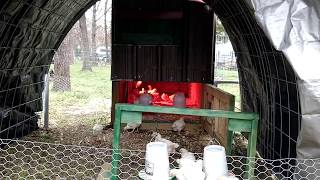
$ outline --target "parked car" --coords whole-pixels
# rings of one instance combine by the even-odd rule
[[[111,61],[111,49],[112,48],[108,47],[108,51],[104,46],[100,46],[98,47],[97,47],[96,51],[96,55],[98,60],[106,63],[110,63]]]

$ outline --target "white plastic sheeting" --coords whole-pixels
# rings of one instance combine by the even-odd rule
[[[255,12],[256,19],[277,50],[282,51],[286,56],[300,79],[299,84],[302,117],[301,128],[298,139],[297,150],[297,158],[320,158],[320,70],[320,0],[251,0],[251,5]]]

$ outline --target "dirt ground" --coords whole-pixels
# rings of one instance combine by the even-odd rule
[[[52,128],[48,130],[45,130],[42,128],[30,134],[24,138],[24,140],[40,142],[47,142],[60,144],[73,145],[77,145],[92,146],[102,148],[112,148],[113,133],[113,129],[109,128],[104,130],[100,135],[94,135],[92,131],[92,126],[79,124],[75,126],[57,129],[58,128]],[[157,132],[161,134],[163,138],[169,139],[173,142],[177,143],[181,146],[178,148],[183,148],[187,149],[192,152],[197,153],[201,153],[206,145],[210,144],[215,141],[202,130],[196,133],[195,132],[191,133],[187,131],[182,131],[179,135],[179,133],[168,130],[158,130]],[[154,140],[152,136],[153,131],[149,130],[141,130],[130,132],[123,130],[121,132],[121,149],[140,150],[145,150],[146,144]]]
[[[62,111],[62,110],[51,109],[52,116],[49,115],[50,118],[49,123],[49,129],[45,130],[43,127],[43,120],[40,120],[39,125],[40,129],[31,133],[23,138],[25,140],[39,142],[45,142],[69,145],[81,145],[108,148],[112,148],[113,132],[113,128],[105,128],[101,134],[95,135],[93,132],[93,126],[97,123],[107,126],[111,119],[110,108],[111,104],[110,100],[95,99],[82,106],[74,107],[70,107],[66,110]],[[195,132],[182,131],[180,134],[169,130],[157,130],[163,137],[179,144],[181,148],[185,148],[194,153],[201,153],[204,147],[214,140],[209,136],[203,130],[199,129],[199,131]],[[140,130],[133,132],[121,131],[121,149],[144,150],[147,143],[153,141],[152,136],[153,131],[140,129]],[[54,110],[58,111],[60,113],[56,113]]]
[[[82,106],[71,106],[67,109],[63,110],[59,109],[50,109],[49,129],[45,130],[43,127],[43,120],[39,120],[39,129],[24,137],[23,140],[39,142],[46,142],[59,144],[72,145],[90,146],[102,148],[112,148],[113,134],[113,128],[105,128],[101,134],[95,135],[93,132],[93,126],[97,123],[101,124],[107,127],[110,121],[111,117],[110,109],[111,105],[111,99],[93,99]],[[194,153],[202,153],[204,147],[209,144],[218,144],[218,142],[207,134],[202,128],[197,131],[191,132],[183,131],[179,134],[170,130],[157,130],[163,137],[179,144],[180,148],[184,148]],[[149,130],[140,130],[133,132],[129,132],[122,130],[121,133],[121,149],[140,150],[145,150],[146,144],[153,141],[152,136],[153,131]],[[246,140],[240,135],[235,135],[234,142],[233,154],[238,155],[245,155]]]

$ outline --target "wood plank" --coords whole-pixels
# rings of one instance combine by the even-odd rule
[[[227,110],[233,111],[234,109],[234,96],[212,85],[207,84],[204,88],[204,92],[205,96],[203,99],[203,107],[216,110],[222,110],[229,111]],[[213,122],[212,119],[208,118],[203,118],[202,121],[205,130],[212,136],[214,136],[218,138],[222,145],[226,146],[227,144],[227,134],[228,128],[227,124],[228,124],[227,118],[223,118],[219,117],[220,118],[214,118]]]

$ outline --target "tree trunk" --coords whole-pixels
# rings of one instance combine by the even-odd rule
[[[71,45],[67,42],[69,41],[69,37],[66,37],[62,43],[54,56],[54,74],[53,91],[70,91],[71,89],[70,76],[70,62],[71,62],[70,58],[72,57],[69,55],[74,53],[70,52],[69,52],[71,48],[69,46]]]
[[[92,42],[91,45],[92,46],[91,49],[91,56],[93,60],[96,60],[97,56],[96,58],[96,14],[97,10],[96,7],[96,3],[93,7],[92,18],[92,27],[91,42]]]
[[[75,56],[74,51],[76,49],[75,47],[79,44],[80,44],[79,38],[77,38],[78,34],[75,29],[75,27],[73,27],[68,33],[66,38],[68,38],[68,48],[69,48],[68,50],[69,54],[68,52],[69,57],[68,57],[70,64],[70,65],[74,63]]]
[[[81,42],[81,57],[83,61],[82,71],[92,71],[92,69],[90,63],[90,56],[89,43],[87,27],[86,23],[86,19],[85,14],[80,18],[79,23],[80,28]]]
[[[105,37],[105,44],[107,52],[108,54],[108,45],[109,47],[108,40],[108,31],[107,27],[108,29],[107,22],[107,12],[109,11],[108,4],[108,0],[106,0],[105,4],[104,13],[104,23]]]

